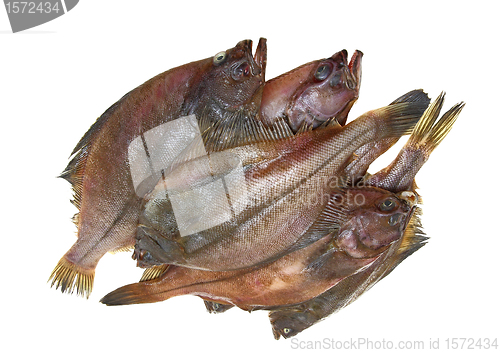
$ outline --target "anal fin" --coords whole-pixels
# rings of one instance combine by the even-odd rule
[[[163,265],[159,265],[148,268],[146,268],[139,282],[144,282],[153,280],[158,278],[162,276],[168,269],[170,265],[166,264],[161,264]]]

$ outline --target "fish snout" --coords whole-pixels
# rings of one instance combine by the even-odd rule
[[[331,58],[333,62],[334,66],[333,72],[335,72],[330,79],[329,83],[332,88],[340,84],[344,84],[347,89],[355,91],[359,91],[360,82],[361,78],[361,64],[362,52],[356,50],[353,55],[350,62],[347,61],[348,57],[348,53],[345,49],[334,54]]]
[[[400,199],[405,201],[408,205],[411,209],[412,208],[417,205],[419,200],[417,194],[411,191],[403,191],[397,194],[397,195]]]
[[[265,70],[267,62],[267,40],[264,38],[260,38],[254,56],[252,50],[253,41],[248,39],[249,40],[244,40],[238,43],[237,48],[241,49],[244,53],[245,61],[244,65],[248,65],[248,67],[253,77],[262,76],[262,82],[264,82],[264,78]]]

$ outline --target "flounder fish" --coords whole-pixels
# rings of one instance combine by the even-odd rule
[[[177,266],[170,267],[160,278],[123,287],[105,296],[101,301],[108,305],[118,305],[161,301],[177,295],[194,294],[217,301],[233,304],[247,311],[275,306],[288,305],[314,298],[334,286],[341,280],[354,274],[373,263],[391,244],[399,238],[411,216],[414,205],[415,196],[404,193],[399,195],[374,187],[364,188],[343,188],[333,190],[323,213],[307,232],[323,234],[319,240],[260,267],[235,271],[206,271]]]
[[[254,58],[252,54],[252,40],[240,41],[234,48],[219,53],[212,57],[175,68],[158,75],[130,92],[109,108],[91,127],[74,149],[72,159],[61,176],[72,184],[74,192],[74,203],[79,211],[74,220],[78,228],[77,241],[61,259],[51,275],[52,284],[64,291],[73,292],[76,288],[77,294],[88,297],[92,289],[95,267],[102,256],[108,252],[132,247],[142,198],[156,183],[163,168],[174,158],[164,153],[165,149],[173,150],[185,148],[191,140],[208,126],[224,129],[224,124],[232,125],[232,120],[245,116],[254,117],[259,111],[263,85],[266,60],[266,40],[261,37]],[[165,136],[169,136],[169,146],[164,145]]]

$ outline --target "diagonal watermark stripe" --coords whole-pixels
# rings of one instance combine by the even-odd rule
[[[181,236],[191,235],[227,222],[245,210],[249,200],[243,164],[239,156],[229,151],[220,152],[209,155],[205,148],[196,116],[189,115],[167,122],[145,132],[131,141],[128,147],[128,161],[133,185],[137,195],[142,198],[151,191],[154,204],[170,203]]]
[[[14,33],[41,25],[63,15],[75,7],[79,0],[65,0],[21,1],[4,0],[4,3],[12,30]]]

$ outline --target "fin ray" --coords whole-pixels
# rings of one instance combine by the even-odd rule
[[[94,278],[95,269],[85,269],[71,262],[64,257],[63,256],[50,275],[48,282],[52,280],[51,287],[55,285],[57,290],[60,286],[63,293],[66,292],[72,294],[76,288],[77,295],[88,298],[92,290]]]
[[[166,264],[162,264],[162,265],[153,266],[153,267],[146,268],[139,282],[144,282],[153,280],[158,278],[162,276],[168,269],[170,265]]]

